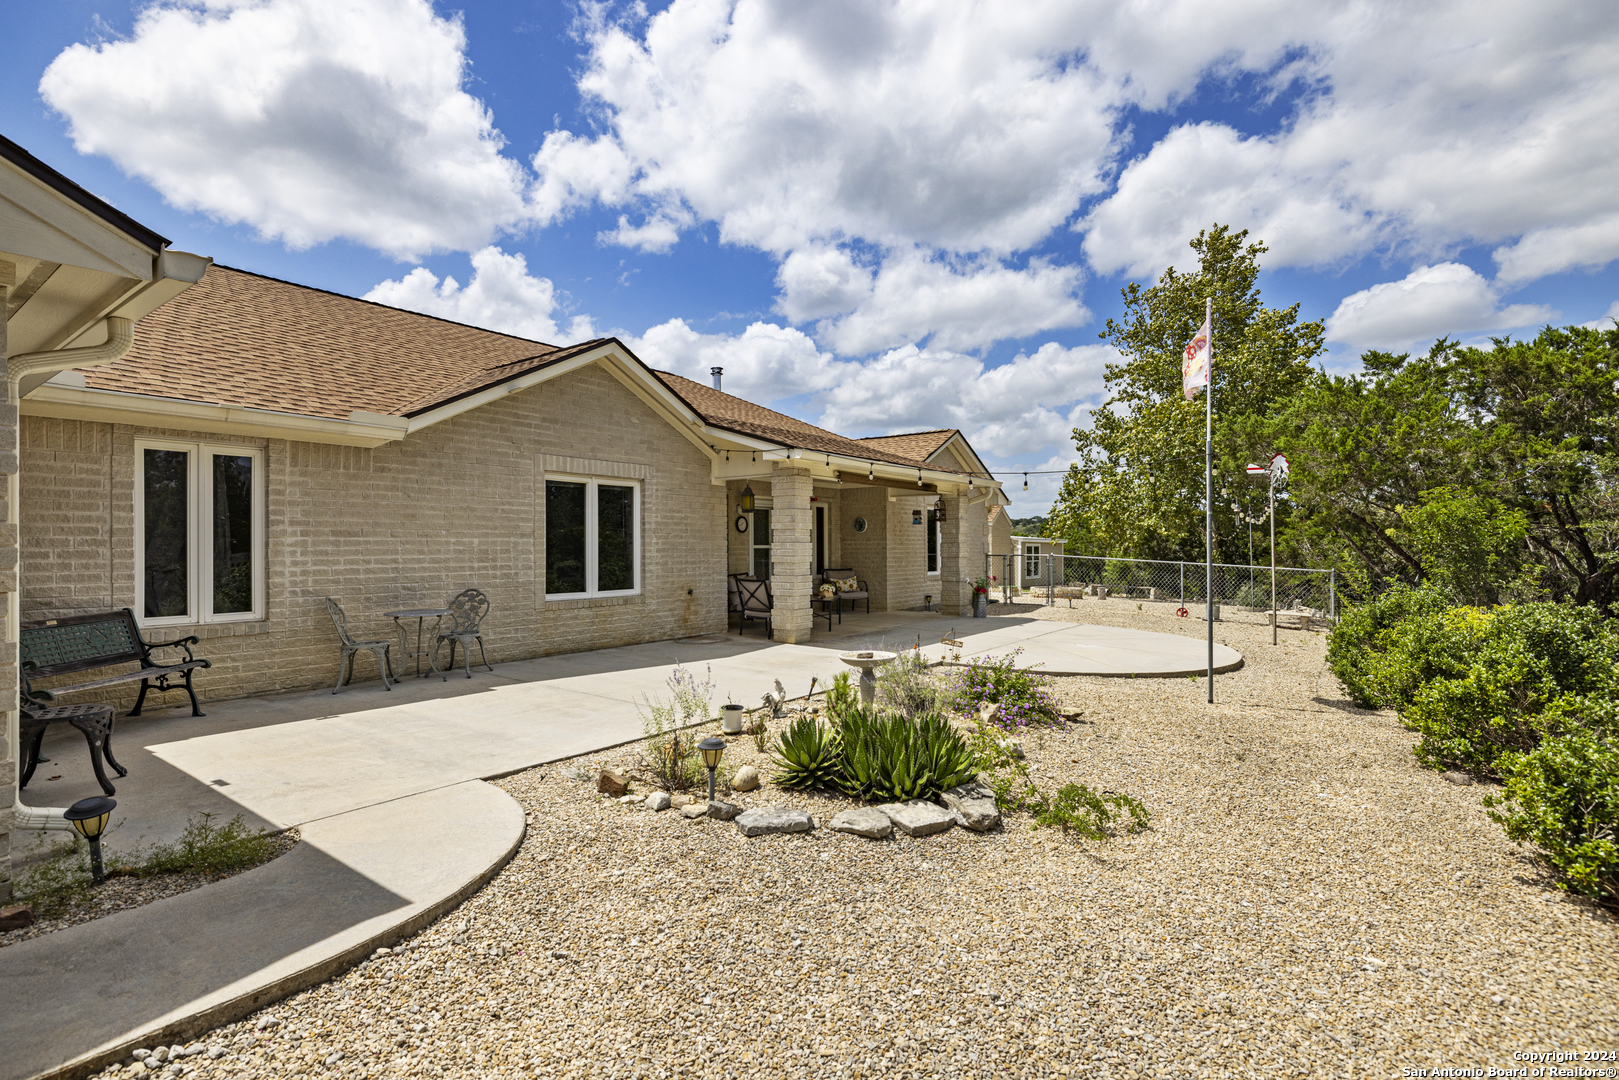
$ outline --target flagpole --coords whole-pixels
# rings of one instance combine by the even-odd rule
[[[1214,330],[1212,322],[1212,297],[1206,297],[1206,324],[1209,328],[1206,398],[1206,515],[1205,528],[1206,550],[1206,614],[1207,636],[1207,701],[1214,704],[1214,605],[1212,569],[1213,565],[1212,472],[1212,400],[1214,389],[1212,371],[1214,352]]]

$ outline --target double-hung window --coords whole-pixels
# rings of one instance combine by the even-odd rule
[[[545,496],[546,599],[568,599],[639,594],[641,586],[640,484],[635,481],[547,476]]]
[[[134,489],[137,610],[143,625],[168,625],[259,620],[265,617],[264,455],[261,449],[237,445],[143,440],[136,443],[137,472]]]
[[[1041,574],[1041,549],[1039,545],[1025,545],[1023,549],[1024,555],[1024,578],[1039,578]]]

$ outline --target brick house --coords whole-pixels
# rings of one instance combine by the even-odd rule
[[[812,637],[811,580],[817,570],[850,567],[871,586],[873,611],[923,607],[967,613],[969,580],[983,573],[988,509],[1006,496],[957,430],[852,440],[646,365],[616,338],[551,346],[214,265],[186,291],[146,317],[125,357],[102,367],[41,373],[21,388],[20,560],[23,621],[130,606],[154,639],[197,634],[214,666],[198,684],[213,699],[317,686],[335,681],[339,649],[323,598],[336,597],[365,637],[392,631],[383,611],[441,604],[471,585],[490,595],[487,642],[493,661],[722,632],[727,628],[726,573],[758,569],[774,582],[776,640],[801,643]],[[744,488],[755,496],[751,513],[740,509]]]

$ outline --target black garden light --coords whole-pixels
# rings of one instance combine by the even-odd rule
[[[715,773],[727,744],[721,738],[711,737],[699,743],[697,748],[701,753],[704,764],[709,773],[708,796],[709,801],[713,802],[715,798]]]
[[[76,832],[88,841],[91,849],[91,867],[93,882],[98,885],[104,882],[104,873],[100,841],[117,801],[103,795],[79,800],[64,812],[64,818],[72,824]]]
[[[745,485],[740,497],[740,507],[743,512],[751,512],[755,510],[755,496],[750,485]]]

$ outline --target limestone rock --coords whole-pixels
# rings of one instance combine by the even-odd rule
[[[706,811],[708,816],[720,820],[733,820],[741,811],[741,806],[724,801],[716,800],[707,804]]]
[[[858,807],[843,811],[832,818],[829,827],[834,831],[872,838],[886,838],[892,833],[893,823],[883,811],[870,807]]]
[[[668,809],[671,805],[671,798],[668,793],[661,791],[655,791],[645,799],[645,805],[647,809],[656,812]]]
[[[755,790],[760,786],[760,776],[757,769],[751,765],[743,765],[733,776],[730,783],[732,790],[743,792]]]
[[[671,797],[671,805],[676,808],[683,808],[690,805],[699,800],[688,794],[676,794]]]
[[[901,804],[883,804],[877,807],[900,830],[913,837],[922,837],[946,831],[955,824],[954,813],[935,804],[921,800],[912,800]]]
[[[735,818],[736,823],[743,835],[748,837],[780,833],[807,833],[813,829],[813,820],[807,812],[777,807],[744,811]]]
[[[616,770],[609,767],[603,767],[599,774],[597,784],[599,792],[614,797],[624,796],[628,787],[628,779]]]
[[[707,815],[707,804],[703,802],[693,802],[681,808],[681,813],[687,820],[694,820]]]
[[[645,801],[642,796],[626,794],[620,797],[616,800],[622,805],[637,805],[641,804]]]
[[[987,831],[1000,823],[1001,818],[993,791],[979,781],[973,781],[943,792],[942,798],[948,808],[955,812],[958,822],[975,831]]]
[[[1460,786],[1470,786],[1475,783],[1474,779],[1467,773],[1455,770],[1451,770],[1442,774],[1442,778],[1452,784]]]
[[[564,767],[560,771],[563,776],[576,781],[585,782],[591,779],[588,770],[582,768],[572,767]]]

